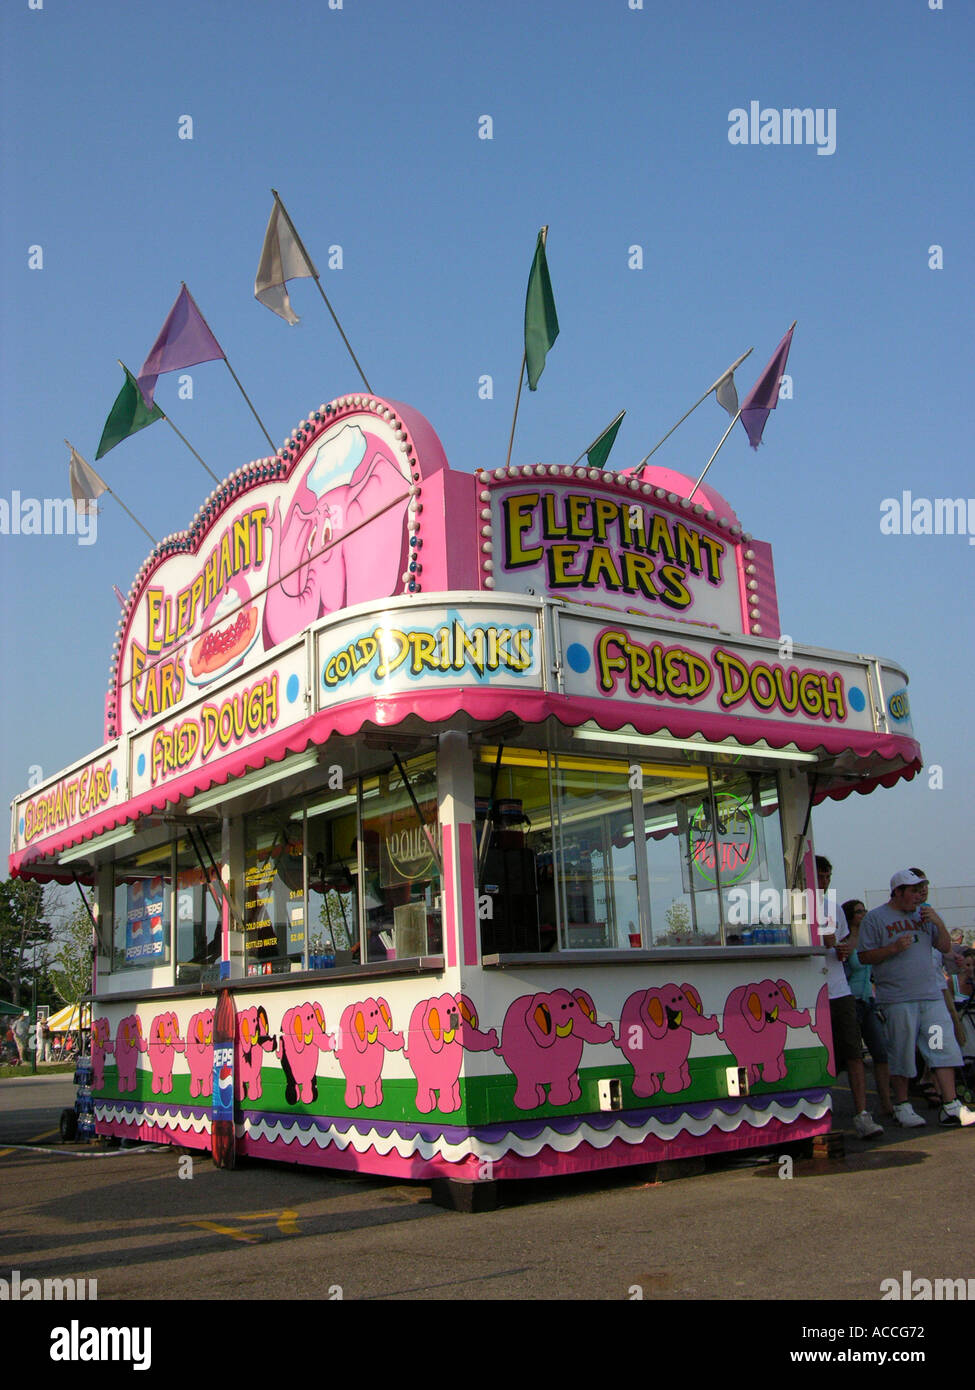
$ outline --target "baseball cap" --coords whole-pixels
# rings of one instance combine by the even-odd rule
[[[927,881],[924,878],[917,875],[910,869],[906,869],[895,872],[892,876],[890,882],[890,889],[892,892],[901,887],[906,886],[915,886]]]

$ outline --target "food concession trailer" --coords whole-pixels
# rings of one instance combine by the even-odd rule
[[[770,546],[747,535],[721,495],[666,468],[616,471],[542,464],[465,472],[450,467],[434,428],[410,406],[352,394],[310,413],[279,452],[228,475],[183,534],[170,536],[147,558],[128,593],[114,648],[101,749],[13,802],[11,872],[90,884],[96,912],[91,1081],[97,1133],[209,1149],[221,1118],[241,1154],[405,1178],[469,1183],[589,1170],[794,1142],[830,1129],[833,1060],[810,826],[812,805],[914,776],[921,766],[902,669],[885,660],[796,646],[780,630]],[[230,1046],[213,1048],[218,1000],[231,1009]]]

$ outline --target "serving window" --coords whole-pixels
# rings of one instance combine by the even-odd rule
[[[781,919],[757,937],[748,929],[758,904],[786,897],[776,777],[772,773],[694,765],[633,763],[515,748],[484,748],[476,756],[478,896],[482,905],[481,940],[483,953],[561,950],[608,950],[736,944],[744,940],[788,941],[790,929]]]

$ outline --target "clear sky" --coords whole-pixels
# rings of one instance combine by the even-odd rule
[[[912,714],[928,770],[913,782],[819,810],[813,824],[841,897],[883,884],[894,868],[919,862],[939,885],[975,883],[972,710],[975,549],[967,535],[882,534],[884,499],[972,497],[972,57],[975,16],[964,0],[795,0],[489,0],[212,0],[182,6],[148,0],[6,0],[0,18],[2,355],[0,497],[67,497],[67,437],[90,463],[122,379],[117,357],[138,370],[185,279],[277,445],[308,411],[360,384],[311,281],[290,286],[300,325],[291,328],[253,299],[253,282],[275,186],[290,209],[375,392],[417,406],[435,425],[455,469],[504,463],[519,365],[525,286],[539,226],[549,224],[548,257],[562,329],[536,393],[523,395],[513,461],[570,462],[621,408],[628,410],[611,463],[634,464],[737,355],[755,346],[737,381],[743,396],[794,318],[793,399],[781,401],[755,454],[738,425],[709,475],[751,533],[773,543],[783,628],[796,642],[896,658],[909,671]],[[0,787],[4,801],[99,746],[118,607],[112,585],[127,592],[149,542],[109,497],[91,546],[72,536],[0,535]],[[213,484],[165,424],[155,424],[102,458],[98,471],[157,537],[186,527]],[[161,377],[156,399],[220,477],[269,450],[222,362],[192,368],[193,399],[179,400],[176,375]],[[730,143],[731,111],[759,107],[817,109],[836,146]],[[696,476],[728,421],[709,399],[654,460]]]

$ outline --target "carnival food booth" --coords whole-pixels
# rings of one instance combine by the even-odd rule
[[[228,475],[187,529],[154,550],[131,585],[116,637],[101,749],[13,803],[11,872],[90,884],[98,924],[91,1028],[96,1133],[209,1149],[221,1117],[240,1154],[406,1178],[467,1183],[588,1170],[793,1142],[830,1129],[833,1063],[809,820],[815,803],[911,778],[920,768],[902,669],[885,660],[796,646],[780,630],[770,546],[747,535],[722,496],[664,468],[617,472],[546,464],[469,472],[450,468],[432,426],[412,407],[355,394],[312,412],[278,453]],[[230,1007],[232,1047],[214,1044],[215,1014]]]

